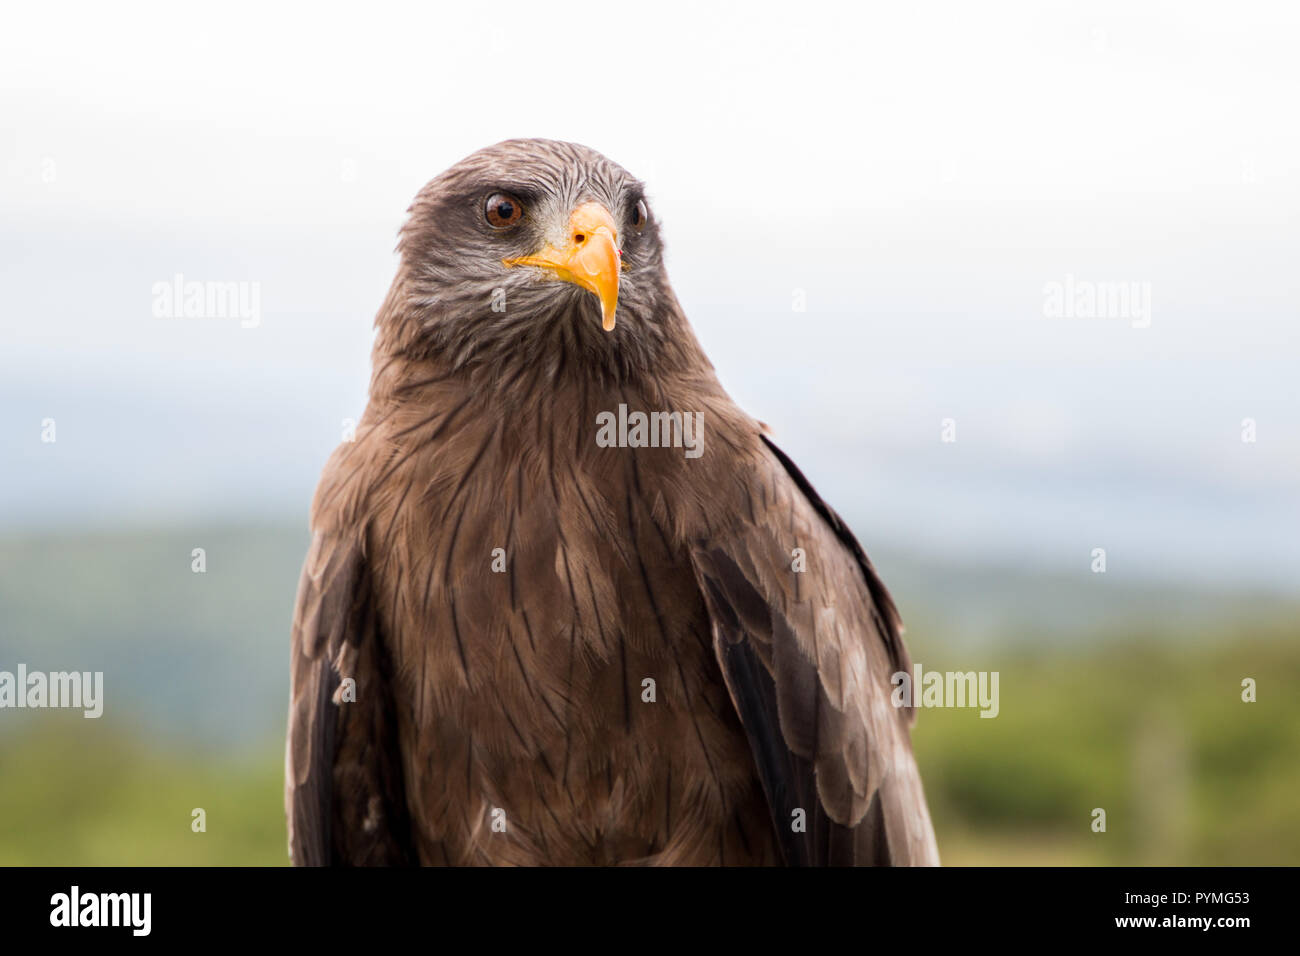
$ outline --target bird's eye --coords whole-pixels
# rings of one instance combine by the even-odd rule
[[[523,213],[523,206],[519,199],[507,193],[493,193],[485,202],[485,216],[489,224],[495,228],[502,229],[513,225],[519,221]]]
[[[648,220],[648,207],[644,199],[640,199],[637,203],[632,214],[632,226],[637,232],[641,231]]]

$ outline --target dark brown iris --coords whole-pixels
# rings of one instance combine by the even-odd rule
[[[632,214],[632,227],[639,232],[644,226],[648,219],[648,208],[644,198],[637,202]]]
[[[518,198],[506,193],[495,193],[488,197],[485,206],[485,215],[488,222],[495,228],[505,228],[513,225],[519,221],[523,213],[523,206]]]

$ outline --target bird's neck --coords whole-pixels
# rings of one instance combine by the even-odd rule
[[[411,312],[409,296],[398,277],[376,320],[377,334],[372,357],[371,403],[409,401],[413,382],[441,382],[504,408],[523,413],[562,394],[581,397],[603,408],[622,397],[642,395],[652,402],[686,398],[693,389],[717,387],[713,371],[675,297],[669,292],[652,317],[628,316],[611,332],[601,330],[598,314],[589,315],[580,308],[591,303],[569,302],[554,315],[539,317],[521,329],[518,325],[495,329],[484,323]]]

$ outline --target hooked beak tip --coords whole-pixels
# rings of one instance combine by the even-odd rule
[[[574,209],[568,222],[568,240],[562,249],[549,244],[535,255],[503,260],[505,266],[531,265],[546,269],[556,278],[579,285],[596,295],[600,303],[603,329],[608,332],[615,328],[622,253],[617,244],[617,227],[609,211],[601,203],[587,202]]]

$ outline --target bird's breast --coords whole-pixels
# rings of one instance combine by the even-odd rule
[[[709,834],[708,854],[747,843],[768,852],[755,830],[765,827],[766,812],[756,794],[751,757],[714,659],[710,625],[684,545],[675,542],[670,519],[634,462],[611,457],[606,467],[556,466],[554,457],[497,455],[470,447],[396,470],[370,525],[369,549],[376,566],[374,599],[392,661],[410,798],[419,811],[426,855],[450,854],[462,862],[616,862],[699,845],[700,830]]]

